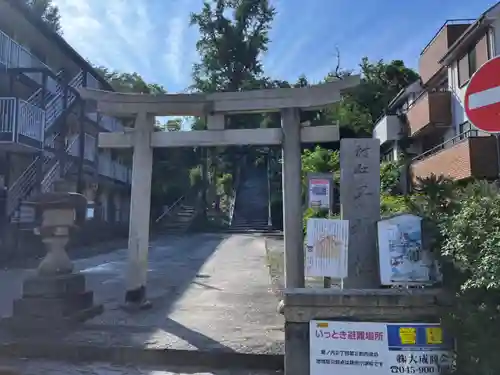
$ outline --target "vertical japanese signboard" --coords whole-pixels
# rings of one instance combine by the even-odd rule
[[[310,375],[328,375],[336,373],[344,375],[360,375],[364,374],[377,375],[400,374],[443,374],[450,368],[452,359],[451,355],[452,341],[444,334],[439,324],[410,323],[406,324],[392,323],[318,321],[310,321]]]

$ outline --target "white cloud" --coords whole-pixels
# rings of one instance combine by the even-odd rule
[[[99,65],[104,65],[112,69],[129,72],[138,72],[148,80],[157,82],[171,88],[170,82],[179,85],[188,81],[190,71],[188,63],[192,61],[195,39],[186,34],[190,7],[194,5],[193,0],[177,0],[174,7],[172,3],[158,0],[53,0],[60,10],[62,27],[65,39],[84,57]]]
[[[167,29],[166,46],[166,51],[163,57],[169,71],[170,75],[176,82],[180,82],[183,71],[183,62],[184,54],[183,47],[186,24],[186,20],[180,17],[175,17],[171,19]]]

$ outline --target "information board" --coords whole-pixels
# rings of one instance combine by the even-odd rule
[[[439,266],[432,253],[427,249],[423,247],[422,222],[422,218],[415,215],[403,213],[378,221],[377,226],[378,244],[381,285],[426,285],[440,282],[442,278]]]
[[[310,375],[329,375],[333,374],[352,375],[368,374],[373,375],[404,374],[442,374],[450,368],[452,361],[452,340],[444,334],[439,324],[409,323],[342,322],[312,320],[310,324]]]
[[[320,209],[331,210],[331,206],[333,201],[332,192],[333,194],[333,179],[331,174],[319,173],[308,173],[307,177],[308,185],[308,207],[311,208]]]
[[[347,254],[349,234],[349,222],[346,220],[312,218],[307,220],[305,276],[310,277],[330,277],[338,279],[343,279],[347,277],[348,268],[347,263]]]

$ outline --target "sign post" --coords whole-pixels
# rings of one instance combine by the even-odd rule
[[[465,92],[465,112],[471,124],[481,131],[495,135],[496,139],[497,155],[497,172],[500,176],[500,80],[500,56],[489,60],[480,67],[472,76]]]

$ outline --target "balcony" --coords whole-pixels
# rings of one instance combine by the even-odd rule
[[[0,66],[2,65],[8,68],[25,68],[46,69],[51,70],[48,66],[39,59],[26,48],[15,41],[6,34],[0,31]],[[25,74],[37,82],[37,83],[42,84],[42,78],[40,74],[34,73],[27,73]]]
[[[425,85],[441,70],[442,66],[439,61],[444,55],[452,44],[458,39],[474,20],[465,19],[463,20],[451,20],[446,22],[440,29],[434,37],[424,49],[421,53],[419,61],[419,71],[422,80],[422,84]]]
[[[452,123],[451,100],[451,93],[448,91],[437,91],[435,92],[425,92],[421,94],[409,108],[407,112],[407,118],[409,129],[409,135],[412,136],[419,132],[431,130],[437,126],[448,126]]]
[[[84,159],[91,162],[95,162],[96,150],[96,138],[89,134],[85,134],[84,137],[84,156],[83,154]],[[67,142],[67,148],[68,152],[71,156],[78,157],[80,156],[80,144],[79,140],[80,138],[80,134],[77,134],[70,136]]]
[[[411,167],[413,178],[419,177],[424,178],[430,176],[431,174],[442,175],[458,180],[473,178],[496,178],[498,175],[498,167],[496,145],[496,139],[492,136],[478,136],[478,131],[472,130],[461,134],[434,148],[413,159]]]
[[[392,141],[400,139],[402,134],[402,124],[400,120],[397,115],[384,115],[376,124],[373,131],[373,138],[379,139],[381,146],[388,141]]]
[[[131,179],[131,168],[124,165],[115,160],[112,160],[109,153],[100,153],[99,158],[98,171],[100,175],[107,177],[111,179],[125,183],[130,183]]]
[[[99,124],[99,126],[111,132],[120,132],[124,131],[123,123],[119,120],[113,117],[105,115],[100,115],[95,112],[86,113],[87,118],[88,118],[95,122]]]
[[[44,141],[45,111],[21,99],[15,98],[0,98],[0,143],[4,144],[9,151],[24,152],[35,152],[41,149]]]

